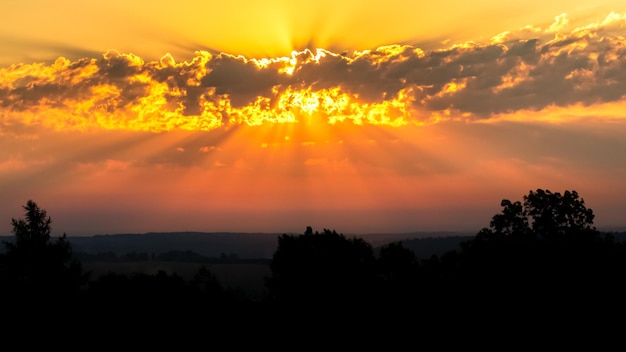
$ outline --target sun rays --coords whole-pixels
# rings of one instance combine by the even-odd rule
[[[49,45],[48,49],[68,51],[52,58],[47,52],[0,66],[0,186],[8,204],[0,203],[0,212],[31,197],[58,213],[55,205],[109,229],[121,229],[132,213],[137,217],[129,231],[141,229],[263,231],[282,226],[338,227],[341,231],[430,229],[454,224],[457,229],[484,225],[500,198],[514,198],[535,187],[576,189],[598,204],[598,213],[625,205],[608,197],[626,195],[623,184],[626,149],[626,76],[623,69],[626,58],[626,15],[617,12],[585,16],[560,11],[547,14],[540,22],[520,24],[522,19],[510,17],[503,31],[493,31],[505,8],[489,7],[494,23],[485,28],[464,12],[443,16],[410,14],[409,7],[370,9],[354,1],[311,3],[300,6],[278,0],[252,4],[236,23],[230,21],[231,2],[187,11],[173,8],[171,16],[187,20],[174,30],[174,23],[163,22],[149,29],[160,33],[135,49],[99,42],[110,50]],[[175,49],[151,54],[139,49],[168,39]],[[134,15],[144,20],[164,7],[160,3]],[[429,23],[439,21],[432,33],[418,34]],[[453,29],[450,21],[462,18],[469,22]],[[441,9],[441,3],[421,7],[423,11]],[[357,18],[371,15],[366,27]],[[71,219],[59,219],[59,226],[69,225]],[[205,16],[207,25],[219,30],[203,31]],[[92,220],[99,214],[107,220]]]

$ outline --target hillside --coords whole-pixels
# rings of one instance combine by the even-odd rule
[[[283,233],[246,233],[224,232],[153,232],[140,234],[108,234],[89,236],[67,236],[75,253],[95,254],[100,253],[113,253],[117,255],[125,255],[131,253],[137,253],[158,254],[176,251],[186,252],[190,251],[205,257],[235,256],[242,259],[270,259],[278,246],[278,237]],[[397,233],[343,234],[347,237],[362,237],[376,249],[383,245],[393,242],[402,241],[405,246],[415,251],[418,257],[429,257],[433,254],[440,254],[457,246],[460,241],[470,238],[474,234],[453,232],[414,232],[410,233]],[[0,236],[0,242],[13,241],[13,236]]]
[[[136,252],[141,253],[156,254],[174,251],[190,251],[208,257],[219,257],[223,255],[234,255],[241,259],[258,258],[271,258],[277,247],[279,233],[216,233],[194,232],[168,232],[162,233],[127,234],[98,235],[86,237],[68,237],[75,253],[92,253],[111,252],[120,255]],[[346,235],[346,237],[362,237],[375,248],[390,242],[401,241],[409,248],[415,251],[418,257],[428,256],[442,252],[456,247],[462,238],[468,238],[469,234],[449,233],[425,233],[384,234]]]
[[[117,255],[124,255],[132,253],[160,254],[175,251],[192,252],[204,257],[217,258],[225,255],[242,259],[270,259],[277,248],[279,233],[190,232],[156,232],[140,234],[107,234],[103,235],[68,237],[74,252],[90,254],[105,253],[113,253]],[[345,234],[346,237],[362,237],[376,249],[385,244],[392,242],[401,241],[405,247],[413,250],[418,258],[424,259],[428,258],[434,254],[439,255],[451,250],[457,249],[460,243],[471,238],[475,234],[469,233],[447,232],[414,232],[410,233],[380,233],[353,235]],[[614,233],[616,240],[623,241],[626,236],[626,232]],[[13,236],[1,236],[0,241],[11,241]]]

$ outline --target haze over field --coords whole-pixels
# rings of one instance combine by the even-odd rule
[[[22,206],[30,198],[50,213],[54,231],[76,236],[109,233],[200,231],[300,233],[308,226],[350,233],[436,231],[479,231],[500,209],[500,199],[520,200],[529,190],[541,188],[557,192],[576,190],[596,215],[595,223],[600,230],[626,227],[626,5],[623,1],[481,2],[440,1],[429,5],[399,1],[287,2],[230,1],[218,4],[195,1],[137,3],[116,1],[95,4],[70,0],[51,3],[27,0],[7,3],[0,29],[0,192],[0,234],[10,234],[12,217],[22,217]]]

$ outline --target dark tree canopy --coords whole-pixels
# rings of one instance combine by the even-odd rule
[[[593,237],[599,234],[593,224],[594,216],[593,211],[586,207],[584,200],[580,198],[577,192],[566,190],[563,194],[541,189],[534,190],[523,196],[523,201],[513,202],[507,199],[502,200],[501,204],[503,208],[501,213],[493,216],[489,228],[482,229],[478,235],[481,239],[493,239],[507,237],[515,238],[560,239],[567,237]]]
[[[39,208],[35,202],[29,200],[23,208],[25,212],[25,217],[18,219],[12,218],[13,232],[15,236],[15,241],[4,241],[5,253],[2,258],[1,273],[2,279],[10,289],[2,293],[20,296],[48,294],[61,296],[78,293],[81,288],[87,281],[88,277],[83,273],[81,264],[73,258],[71,246],[65,234],[55,240],[51,237],[51,219],[45,210]]]
[[[530,225],[534,233],[541,238],[562,237],[562,236],[595,233],[596,229],[593,224],[594,216],[593,211],[587,208],[583,199],[581,199],[576,191],[566,191],[561,195],[559,192],[553,193],[548,190],[539,189],[535,192],[531,192],[524,197],[524,205],[525,213],[530,219]]]
[[[532,302],[540,307],[556,297],[562,297],[560,301],[582,299],[583,288],[594,288],[595,292],[607,292],[620,282],[618,278],[624,267],[622,246],[615,243],[612,238],[598,231],[593,224],[594,215],[576,191],[554,192],[538,189],[524,196],[522,201],[501,200],[502,212],[493,216],[489,228],[484,228],[472,239],[461,244],[461,251],[442,260],[447,280],[455,285],[451,290],[466,289],[474,293],[476,301],[488,298],[489,303],[505,304],[513,298],[526,303]],[[492,295],[496,292],[507,293],[502,295]]]
[[[379,274],[384,281],[389,282],[393,282],[413,280],[419,265],[419,261],[414,252],[404,247],[402,242],[391,242],[381,247],[379,256],[377,263]]]
[[[45,210],[39,208],[36,203],[31,200],[30,199],[24,207],[25,213],[25,219],[17,219],[13,218],[11,222],[13,227],[13,232],[15,236],[15,247],[26,248],[45,247],[49,242],[51,234],[51,219]]]
[[[278,246],[272,258],[271,267],[272,274],[267,279],[267,285],[272,296],[279,302],[313,306],[341,304],[344,308],[350,304],[365,300],[365,295],[371,292],[375,276],[374,266],[376,259],[371,245],[360,238],[347,238],[342,234],[326,229],[321,233],[315,232],[309,227],[303,235],[292,235],[284,234],[278,237]]]
[[[191,280],[161,270],[155,275],[144,273],[125,274],[112,272],[89,282],[76,260],[65,234],[57,239],[51,236],[51,218],[31,200],[24,207],[24,218],[11,220],[15,239],[4,243],[6,250],[0,257],[0,297],[8,306],[19,308],[15,317],[34,317],[20,307],[27,306],[42,312],[41,305],[54,305],[56,314],[50,315],[46,309],[42,316],[68,316],[81,323],[116,320],[116,326],[131,330],[141,325],[153,328],[166,324],[185,333],[203,323],[201,334],[218,329],[233,332],[248,322],[255,330],[305,332],[314,337],[349,326],[389,328],[395,332],[408,323],[412,331],[420,331],[416,324],[424,327],[477,324],[492,321],[498,326],[521,322],[528,327],[547,316],[566,322],[585,311],[614,311],[617,302],[626,292],[622,284],[626,267],[626,247],[609,236],[605,237],[593,226],[594,214],[574,190],[559,193],[538,189],[528,193],[521,201],[501,200],[502,211],[492,217],[489,225],[454,250],[422,260],[400,242],[392,242],[380,247],[377,257],[371,245],[359,237],[349,238],[333,230],[324,229],[320,234],[308,226],[303,235],[278,235],[278,245],[270,263],[270,274],[265,280],[268,295],[259,300],[250,300],[223,286],[209,268],[202,266]],[[174,258],[195,258],[181,253],[169,253]]]

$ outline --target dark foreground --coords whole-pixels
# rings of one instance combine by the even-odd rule
[[[592,341],[595,349],[623,332],[626,309],[626,244],[611,233],[598,232],[592,224],[593,215],[574,191],[562,194],[539,190],[524,197],[524,203],[502,200],[503,212],[493,217],[490,226],[459,244],[458,248],[422,258],[400,241],[388,243],[376,249],[363,238],[345,236],[333,230],[314,231],[309,226],[303,234],[284,234],[278,237],[276,249],[266,265],[268,270],[262,281],[264,289],[256,297],[234,289],[211,269],[208,263],[185,275],[160,269],[153,273],[109,271],[92,277],[75,255],[65,236],[52,241],[49,231],[49,217],[31,201],[25,207],[27,219],[13,220],[16,241],[5,242],[6,250],[0,257],[2,315],[7,338],[20,337],[21,348],[39,342],[36,336],[46,330],[66,335],[70,331],[77,340],[88,337],[91,344],[114,342],[118,344],[125,338],[158,345],[160,341],[227,343],[231,348],[247,346],[262,340],[278,346],[300,349],[339,338],[355,346],[381,341],[387,342],[387,350],[396,341],[417,343],[444,335],[449,339],[468,338],[489,345],[506,335],[505,347],[539,341],[538,337],[565,342]],[[437,340],[441,347],[448,340]]]

